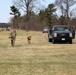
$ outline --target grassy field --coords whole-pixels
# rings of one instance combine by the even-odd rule
[[[6,31],[0,32],[0,75],[76,75],[76,39],[73,40],[73,44],[53,44],[48,42],[47,33],[38,32],[30,31],[29,32],[18,30],[17,33],[17,37],[15,47],[12,47],[10,43],[9,35],[10,31]],[[28,44],[27,40],[27,36],[31,36],[30,35],[32,36],[32,43],[30,44]]]

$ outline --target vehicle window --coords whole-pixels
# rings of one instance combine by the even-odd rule
[[[58,26],[60,27],[54,27],[54,31],[69,31],[71,30],[67,27],[62,27]]]

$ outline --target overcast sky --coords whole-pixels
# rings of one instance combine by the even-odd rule
[[[13,0],[0,0],[0,23],[6,22],[5,23],[9,22],[11,15],[8,13],[12,12],[10,10],[10,6],[14,5],[13,4]],[[46,6],[50,3],[52,3],[56,0],[45,0],[44,6],[45,5]]]

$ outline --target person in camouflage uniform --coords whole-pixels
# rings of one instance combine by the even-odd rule
[[[9,37],[11,40],[11,44],[14,48],[16,36],[16,30],[14,30],[10,33],[10,37]]]

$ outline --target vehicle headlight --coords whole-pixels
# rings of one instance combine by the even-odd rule
[[[72,37],[72,33],[70,33],[69,36]]]
[[[54,37],[57,37],[57,33],[54,33]]]

